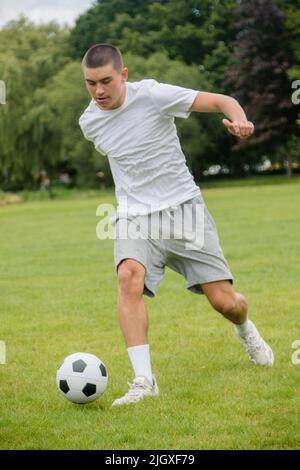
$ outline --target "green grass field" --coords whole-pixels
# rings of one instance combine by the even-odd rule
[[[209,189],[203,191],[204,198],[217,224],[224,252],[235,277],[235,288],[246,295],[249,305],[249,314],[274,350],[275,362],[274,368],[257,368],[250,363],[230,324],[210,307],[205,297],[193,294],[185,289],[185,280],[168,269],[155,299],[146,298],[150,320],[150,338],[153,368],[159,383],[161,396],[130,407],[111,409],[111,402],[127,390],[127,380],[132,380],[132,373],[116,317],[116,277],[113,264],[113,241],[99,241],[96,237],[96,207],[101,202],[114,202],[113,192],[103,192],[96,196],[36,201],[0,208],[1,246],[0,309],[1,313],[0,340],[5,341],[7,350],[6,364],[0,365],[0,449],[294,449],[300,447],[300,365],[292,365],[292,341],[300,338],[300,218],[300,180],[293,184],[267,185]],[[106,393],[94,403],[83,406],[71,404],[58,393],[55,382],[56,369],[64,357],[76,351],[84,351],[99,355],[109,370],[109,383]]]

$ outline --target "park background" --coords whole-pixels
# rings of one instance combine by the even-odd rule
[[[0,29],[0,79],[6,83],[7,105],[1,106],[0,117],[0,188],[4,191],[18,191],[37,188],[39,173],[45,171],[53,184],[59,183],[63,186],[87,187],[112,186],[113,182],[107,159],[96,152],[92,143],[85,141],[77,124],[80,115],[88,104],[90,99],[84,85],[80,63],[85,51],[95,43],[107,42],[118,46],[124,55],[124,61],[129,70],[129,81],[149,78],[190,88],[228,94],[238,99],[256,126],[255,136],[247,141],[239,141],[225,131],[219,115],[195,113],[187,120],[177,120],[179,133],[190,171],[198,183],[206,179],[235,178],[260,173],[300,173],[299,142],[299,110],[300,44],[300,0],[255,1],[185,0],[100,0],[78,17],[73,27],[53,21],[42,25],[34,23],[24,17],[9,22]]]
[[[99,0],[79,16],[73,26],[58,21],[36,23],[22,15],[4,24],[0,28],[0,79],[6,83],[6,103],[0,106],[0,253],[1,327],[0,340],[6,343],[6,363],[0,365],[0,445],[1,449],[299,449],[299,354],[292,345],[300,338],[299,325],[300,293],[299,251],[300,159],[299,148],[300,2],[285,0],[194,0],[134,0]],[[154,403],[151,399],[131,409],[110,410],[111,401],[122,394],[132,374],[116,319],[116,277],[113,266],[113,241],[96,239],[96,208],[101,202],[115,203],[113,182],[108,163],[81,134],[77,120],[90,100],[84,84],[80,63],[84,52],[94,43],[110,42],[122,50],[131,81],[147,78],[201,90],[228,94],[237,98],[256,127],[255,135],[247,141],[240,141],[227,133],[218,114],[192,114],[189,119],[176,121],[188,165],[217,223],[223,248],[235,277],[236,287],[248,298],[251,316],[275,351],[275,366],[269,369],[252,367],[233,333],[232,326],[219,318],[204,299],[186,292],[184,280],[169,269],[155,299],[146,299],[150,316],[152,359],[162,394]],[[55,379],[56,368],[67,354],[81,350],[97,354],[105,363],[109,372],[109,388],[101,399],[84,407],[77,407],[63,399],[56,390]]]

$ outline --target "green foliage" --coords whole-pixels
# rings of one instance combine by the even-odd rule
[[[59,149],[58,144],[58,128],[46,100],[41,100],[39,94],[53,75],[59,71],[69,59],[68,54],[68,31],[63,30],[53,22],[39,27],[29,22],[23,17],[18,21],[13,21],[0,31],[0,77],[6,82],[7,98],[7,104],[0,108],[0,185],[17,187],[27,182],[31,184],[35,173],[42,167],[51,169],[56,162]]]
[[[207,85],[206,90],[235,95],[246,109],[250,118],[255,121],[257,131],[254,137],[249,140],[250,147],[225,135],[218,122],[219,118],[215,116],[196,117],[199,124],[199,132],[193,122],[189,126],[195,126],[193,133],[181,129],[187,125],[178,120],[178,126],[184,148],[194,175],[200,180],[204,168],[211,163],[226,163],[235,174],[243,174],[246,163],[254,165],[265,151],[282,144],[281,134],[288,136],[295,132],[296,113],[290,98],[290,85],[287,74],[293,62],[288,50],[293,48],[292,44],[293,38],[297,36],[297,29],[294,24],[290,26],[284,24],[284,17],[276,5],[265,0],[246,2],[214,0],[198,1],[169,0],[158,2],[133,3],[110,0],[99,0],[88,12],[80,17],[70,36],[75,56],[79,58],[93,43],[110,42],[118,46],[125,55],[129,50],[132,55],[143,57],[144,62],[156,52],[163,52],[171,59],[198,66]],[[297,22],[294,14],[297,7],[291,2],[287,9],[291,17],[290,22]],[[225,80],[230,69],[232,80]],[[298,69],[292,68],[291,73],[298,74]],[[274,19],[268,24],[269,14]],[[281,114],[275,119],[278,109]],[[278,108],[278,94],[281,101]],[[245,23],[240,21],[242,15]],[[195,88],[202,89],[199,84]],[[237,53],[234,57],[234,47]]]
[[[300,0],[297,0],[292,2],[287,2],[289,6],[286,13],[286,27],[289,34],[290,39],[289,44],[289,48],[292,52],[294,60],[293,63],[294,65],[289,69],[288,74],[291,80],[300,80]],[[298,124],[300,128],[300,111],[299,109],[298,118]]]
[[[291,80],[300,79],[300,18],[299,14],[300,0],[277,0],[278,9],[273,1],[259,0],[244,1],[224,0],[98,0],[87,12],[80,16],[72,30],[53,23],[37,25],[24,18],[8,23],[0,32],[0,79],[6,82],[7,104],[0,107],[0,187],[7,189],[28,188],[35,184],[35,174],[44,169],[55,179],[60,168],[69,167],[77,174],[74,184],[99,187],[96,171],[104,172],[106,185],[114,184],[107,159],[96,152],[92,144],[84,140],[77,121],[89,101],[79,64],[85,51],[94,43],[109,42],[119,46],[124,55],[130,81],[154,77],[159,81],[196,89],[235,95],[256,125],[256,135],[248,141],[250,145],[240,146],[225,130],[221,123],[221,116],[216,114],[192,114],[188,120],[177,120],[178,131],[189,166],[197,181],[202,179],[204,170],[212,164],[228,165],[235,174],[242,173],[245,164],[252,166],[266,154],[275,161],[289,151],[293,160],[297,159],[296,121],[299,107],[291,104]],[[231,80],[224,81],[229,72]]]
[[[153,52],[165,51],[171,59],[179,59],[188,64],[194,63],[199,64],[205,63],[207,54],[213,53],[214,49],[220,47],[219,42],[227,44],[233,39],[233,17],[232,13],[236,6],[236,0],[196,0],[135,1],[103,0],[98,0],[89,10],[78,19],[76,25],[71,34],[71,41],[74,57],[81,58],[89,47],[94,44],[104,42],[109,42],[119,47],[124,54],[128,52],[148,58]],[[227,53],[223,58],[223,65],[228,55]]]
[[[109,173],[107,161],[94,149],[92,144],[84,139],[78,123],[79,118],[83,111],[90,101],[89,96],[85,88],[80,63],[71,61],[63,68],[49,81],[47,86],[41,90],[38,97],[38,101],[43,102],[47,102],[48,107],[54,119],[52,120],[60,131],[58,136],[59,142],[58,159],[62,162],[67,162],[69,166],[76,171],[76,182],[79,186],[86,185],[93,186],[97,183],[96,178],[96,172],[101,170]]]
[[[235,97],[245,106],[248,116],[256,125],[256,131],[253,137],[248,141],[238,143],[237,148],[242,149],[246,147],[256,145],[262,151],[273,152],[275,148],[288,140],[290,135],[296,131],[296,121],[297,111],[291,100],[291,86],[287,73],[292,63],[292,58],[288,51],[288,36],[284,26],[284,15],[273,0],[242,0],[238,9],[237,34],[235,42],[235,63],[228,72],[227,83],[233,88]]]

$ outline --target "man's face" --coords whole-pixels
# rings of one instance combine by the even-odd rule
[[[109,64],[104,66],[96,68],[91,68],[83,67],[84,76],[87,88],[91,96],[96,102],[99,107],[104,110],[109,110],[117,108],[123,104],[126,93],[125,83],[128,77],[128,68],[123,68],[120,72],[116,71],[112,64]]]

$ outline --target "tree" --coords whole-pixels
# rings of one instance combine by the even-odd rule
[[[68,31],[52,22],[46,25],[37,26],[23,18],[9,23],[0,31],[0,77],[6,82],[7,96],[7,103],[0,108],[0,182],[3,187],[16,189],[27,184],[32,184],[34,174],[42,168],[51,169],[57,160],[58,150],[58,136],[59,130],[46,100],[42,101],[37,99],[39,90],[44,87],[49,79],[69,60],[68,53]]]
[[[247,141],[241,141],[234,146],[240,152],[254,145],[259,155],[266,153],[271,159],[277,148],[289,140],[290,136],[296,132],[296,110],[291,101],[291,86],[287,74],[292,62],[292,58],[288,50],[288,36],[284,26],[285,17],[282,11],[278,8],[273,0],[241,0],[237,13],[237,34],[235,42],[235,63],[229,71],[226,82],[232,89],[236,98],[244,105],[249,119],[255,123],[256,131],[253,137]]]
[[[233,28],[232,10],[236,7],[236,0],[182,0],[140,1],[98,0],[89,10],[79,17],[71,34],[71,42],[73,49],[74,58],[82,58],[86,50],[94,44],[99,43],[111,43],[119,47],[123,53],[130,52],[139,56],[148,57],[155,52],[164,52],[172,59],[178,59],[188,64],[194,63],[203,65],[207,54],[211,54],[215,49],[224,51],[232,38]],[[224,53],[222,62],[224,67],[228,53]],[[217,60],[214,65],[221,63]]]
[[[107,184],[112,184],[112,179],[107,159],[99,154],[95,149],[92,143],[85,140],[80,129],[78,121],[80,116],[89,103],[90,98],[86,89],[79,61],[73,61],[66,64],[48,83],[43,89],[39,90],[35,98],[36,103],[42,102],[46,102],[48,111],[52,116],[51,125],[55,123],[57,130],[57,162],[60,162],[62,166],[73,170],[76,175],[76,184],[79,186],[87,186],[92,187],[98,184],[96,175],[97,171],[103,171],[105,174],[105,180]]]

